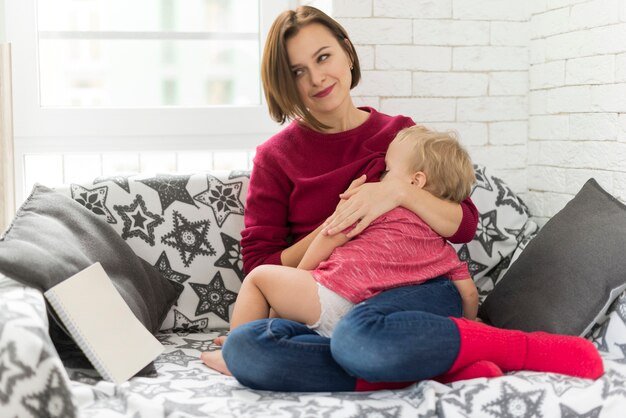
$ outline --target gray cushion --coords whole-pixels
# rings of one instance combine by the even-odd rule
[[[99,261],[132,311],[146,328],[153,333],[157,332],[169,310],[178,297],[179,291],[151,265],[137,256],[117,233],[106,222],[73,200],[41,185],[36,185],[29,197],[18,211],[11,225],[0,240],[0,272],[21,283],[44,291],[94,263]]]
[[[626,258],[624,254],[626,247],[626,206],[602,189],[594,179],[590,179],[573,199],[559,212],[550,219],[512,265],[481,306],[479,316],[487,322],[499,327],[529,331],[538,330],[571,335],[585,335],[593,325],[602,320],[610,304],[626,287]]]

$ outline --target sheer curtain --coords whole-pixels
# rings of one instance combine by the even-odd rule
[[[13,216],[15,210],[14,195],[14,181],[13,140],[12,109],[11,68],[11,51],[10,44],[6,43],[0,43],[0,235],[8,225]]]

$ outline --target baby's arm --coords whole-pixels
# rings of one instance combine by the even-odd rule
[[[477,316],[478,308],[478,292],[474,282],[470,277],[466,279],[458,280],[454,280],[453,282],[457,289],[460,294],[462,300],[463,312],[464,317],[471,320],[476,320]]]
[[[312,270],[316,268],[320,263],[328,258],[334,249],[346,243],[349,239],[344,232],[332,236],[321,233],[318,233],[309,246],[298,266],[299,269]]]

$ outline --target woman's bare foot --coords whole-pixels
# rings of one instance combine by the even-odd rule
[[[232,376],[232,375],[228,369],[222,355],[221,350],[216,351],[204,352],[199,356],[205,365],[225,375]]]
[[[218,336],[220,337],[216,337],[213,342],[214,344],[219,346],[223,346],[227,338],[227,336]]]

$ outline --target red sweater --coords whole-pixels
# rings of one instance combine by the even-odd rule
[[[244,217],[245,228],[242,232],[241,249],[246,273],[261,264],[281,264],[280,255],[283,250],[315,229],[332,214],[339,200],[338,195],[344,191],[354,179],[366,173],[368,181],[378,181],[380,174],[385,168],[384,158],[389,144],[399,130],[416,124],[409,118],[402,116],[390,117],[371,108],[362,108],[371,113],[366,122],[354,129],[338,133],[324,134],[309,129],[294,121],[257,148],[250,180]],[[473,239],[477,226],[478,212],[469,198],[462,202],[463,219],[456,233],[447,239],[453,243],[468,242]]]

